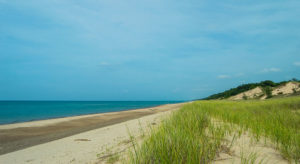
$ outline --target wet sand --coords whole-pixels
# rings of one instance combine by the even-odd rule
[[[0,155],[8,153],[27,148],[33,146],[63,138],[84,132],[115,124],[153,114],[177,109],[181,107],[185,103],[180,103],[178,104],[171,104],[163,105],[156,107],[124,111],[108,113],[96,114],[62,118],[29,122],[15,124],[5,125],[0,125]]]

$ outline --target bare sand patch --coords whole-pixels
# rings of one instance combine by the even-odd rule
[[[229,100],[243,100],[245,96],[248,99],[252,99],[263,95],[264,93],[262,89],[260,88],[262,87],[257,87],[255,88],[250,90],[230,97]]]
[[[253,136],[252,136],[248,133],[243,133],[241,136],[234,139],[231,147],[224,147],[223,150],[215,160],[213,163],[216,164],[223,164],[244,163],[256,163],[277,164],[288,164],[289,162],[282,157],[279,151],[278,151],[273,147],[271,143],[265,143],[264,141],[260,140],[261,141],[256,141]],[[233,136],[229,136],[225,138],[229,141],[227,142],[232,142]]]
[[[272,95],[276,96],[277,95],[283,94],[284,95],[288,94],[292,94],[296,92],[299,92],[300,90],[300,83],[296,82],[289,82],[284,85],[280,86],[276,88],[272,91]]]

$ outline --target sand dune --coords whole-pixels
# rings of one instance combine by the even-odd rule
[[[290,82],[286,84],[278,87],[274,89],[273,88],[272,95],[277,96],[275,95],[286,94],[291,94],[295,92],[299,92],[300,90],[300,83],[296,82]]]
[[[230,96],[229,100],[243,100],[245,96],[250,99],[257,97],[258,97],[264,94],[263,90],[259,87],[257,87],[255,88],[250,90],[239,94],[231,97]]]
[[[300,83],[298,82],[288,82],[280,86],[272,88],[272,96],[285,95],[290,95],[297,92],[300,92]],[[256,87],[256,88],[249,90],[228,98],[230,100],[242,100],[246,98],[247,99],[260,99],[262,100],[267,98],[267,96],[266,94],[261,87]]]

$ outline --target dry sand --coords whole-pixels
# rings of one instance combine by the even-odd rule
[[[296,82],[289,82],[284,85],[280,86],[276,88],[272,91],[272,95],[276,96],[274,95],[287,94],[291,94],[295,92],[299,92],[300,90],[300,83]]]
[[[283,158],[278,150],[275,149],[275,145],[267,138],[262,137],[258,140],[248,131],[241,131],[240,126],[230,124],[216,119],[212,119],[212,122],[217,126],[221,127],[226,125],[229,126],[233,126],[233,132],[224,137],[220,151],[217,155],[215,159],[213,160],[212,164],[231,164],[250,163],[261,164],[259,163],[266,164],[286,164],[291,163]]]
[[[286,164],[290,163],[290,162],[283,158],[278,150],[275,149],[273,144],[269,143],[268,144],[263,141],[256,141],[253,136],[252,136],[248,133],[244,133],[239,137],[235,139],[232,143],[232,147],[223,149],[223,150],[213,162],[213,164],[218,164],[251,163],[255,163],[276,164]],[[233,136],[229,136],[228,138],[227,136],[228,141],[232,141]]]
[[[138,120],[139,117],[144,127],[147,122],[153,121],[168,111],[179,109],[184,103],[180,104],[171,104],[150,108],[117,112],[82,116],[70,117],[55,119],[22,123],[0,126],[0,153],[2,154],[0,157],[0,163],[70,163],[71,161],[77,163],[88,163],[96,159],[98,154],[105,145],[110,145],[121,139],[128,137],[126,126],[132,131],[136,131],[139,127]]]
[[[258,97],[264,94],[263,90],[259,87],[257,87],[255,88],[250,90],[236,95],[234,96],[229,97],[228,99],[231,100],[243,100],[245,95],[248,99],[252,99],[253,98]]]

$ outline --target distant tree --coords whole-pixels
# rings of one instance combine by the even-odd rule
[[[297,91],[294,87],[293,89],[293,93],[297,93]]]
[[[272,97],[272,91],[271,87],[267,86],[269,87],[265,87],[265,91],[267,96],[267,99]]]
[[[276,86],[276,82],[275,84],[274,82],[270,80],[268,80],[260,82],[260,85],[263,87],[269,86],[273,87]]]

